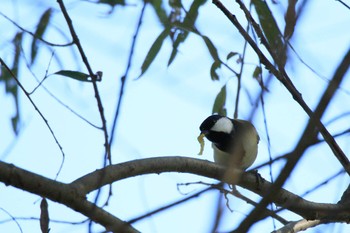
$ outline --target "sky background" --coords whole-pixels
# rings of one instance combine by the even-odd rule
[[[141,65],[151,45],[163,30],[152,9],[148,5],[137,40],[133,59],[126,86],[122,108],[112,149],[113,164],[141,158],[175,155],[212,160],[212,150],[207,140],[203,156],[198,157],[199,146],[197,139],[200,124],[211,112],[215,97],[223,85],[227,84],[228,90],[227,106],[229,116],[233,117],[237,80],[232,73],[223,68],[219,72],[220,80],[215,82],[210,79],[210,67],[213,61],[202,39],[192,33],[180,47],[177,57],[171,66],[166,66],[172,48],[170,39],[166,39],[159,54],[147,72],[137,81]],[[350,11],[338,2],[331,0],[315,1],[310,1],[300,19],[291,43],[304,62],[318,72],[319,76],[304,65],[295,53],[291,52],[287,72],[309,106],[314,109],[336,68],[350,44]],[[64,1],[88,59],[94,71],[103,71],[103,79],[98,85],[110,130],[119,93],[120,79],[125,72],[132,39],[143,4],[137,1],[130,2],[132,6],[115,8],[112,14],[108,15],[109,6],[79,1]],[[0,159],[6,162],[50,178],[54,179],[62,160],[62,155],[45,124],[24,95],[20,92],[21,130],[17,138],[13,133],[10,119],[15,112],[13,97],[5,94],[4,84],[0,84],[0,106],[2,110],[0,120]],[[66,158],[58,180],[64,182],[70,182],[102,166],[104,150],[103,133],[80,119],[51,97],[42,87],[31,96],[49,123],[63,148]],[[128,220],[185,197],[184,193],[192,193],[207,187],[202,185],[191,185],[177,190],[177,184],[196,181],[216,182],[207,178],[186,174],[169,173],[158,175],[150,175],[124,180],[114,184],[110,204],[106,209],[121,219]],[[279,82],[273,81],[265,98],[266,117],[271,143],[271,153],[273,157],[285,154],[294,148],[309,118]],[[134,227],[143,232],[209,232],[213,223],[219,193],[211,191],[195,199],[136,223]],[[341,170],[341,166],[325,143],[309,148],[283,188],[300,195]],[[42,13],[50,6],[54,9],[51,27],[44,36],[46,40],[56,43],[65,43],[70,40],[62,36],[62,32],[69,36],[67,27],[56,1],[44,1],[4,0],[0,7],[0,11],[28,30],[33,31]],[[100,125],[100,118],[91,84],[52,75],[44,82],[44,86],[64,103],[96,125]],[[230,51],[242,52],[244,43],[237,31],[217,8],[209,1],[201,8],[196,26],[201,33],[210,37],[223,60]],[[0,184],[0,207],[16,217],[40,217],[40,197]],[[350,76],[349,72],[322,119],[332,134],[350,128],[348,114],[333,123],[326,124],[335,117],[350,112]],[[248,48],[242,82],[245,89],[242,93],[238,118],[248,119],[252,110],[251,98],[255,99],[260,87],[251,76],[258,61],[252,50]],[[344,174],[304,197],[309,201],[336,203],[349,183],[348,176]],[[229,197],[232,212],[226,209],[219,231],[231,231],[250,211],[253,207],[235,198]],[[1,32],[0,56],[10,64],[14,52],[11,41],[17,29],[6,18],[0,17]],[[32,71],[39,79],[43,78],[47,69],[49,74],[62,69],[56,59],[50,63],[51,51],[43,46]],[[253,167],[268,161],[267,139],[262,112],[260,106],[252,120],[260,135],[259,154]],[[55,57],[59,57],[64,69],[86,71],[75,48],[63,48],[55,47]],[[85,217],[62,206],[49,201],[50,218],[54,220],[83,221]],[[32,90],[38,83],[23,62],[19,78],[28,91]],[[51,232],[87,232],[87,226],[50,223]],[[268,0],[280,27],[284,26],[283,13],[289,1],[281,1],[275,6]],[[350,228],[344,224],[319,226],[308,232],[347,232]],[[24,232],[39,232],[39,222],[31,220],[18,220]],[[272,219],[268,219],[253,226],[250,232],[273,231]],[[0,232],[20,232],[17,225],[12,221],[0,224]],[[336,138],[346,155],[350,153],[349,135]],[[226,6],[244,23],[239,7],[232,1],[223,1]],[[26,35],[24,47],[25,57],[29,60],[30,36]],[[276,178],[283,163],[282,161],[273,165],[272,175]],[[301,217],[285,212],[280,214],[289,220],[297,220]],[[246,190],[238,189],[251,198],[259,201],[258,196]],[[269,168],[258,169],[264,178],[269,179]],[[237,71],[239,66],[233,58],[228,63]],[[0,210],[0,221],[10,217]],[[103,229],[98,226],[94,226],[98,232]],[[104,188],[103,199],[108,194]],[[94,192],[87,197],[92,200]]]

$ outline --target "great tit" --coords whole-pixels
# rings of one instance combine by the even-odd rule
[[[212,146],[214,151],[214,161],[219,164],[226,167],[235,168],[245,170],[252,165],[256,158],[258,149],[259,136],[254,126],[248,121],[237,119],[231,119],[227,117],[219,115],[212,115],[205,119],[199,128],[201,132],[208,140],[212,142]]]

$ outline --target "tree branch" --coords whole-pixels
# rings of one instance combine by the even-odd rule
[[[278,66],[279,70],[272,64],[260,49],[254,41],[238,21],[236,17],[218,0],[213,0],[213,4],[214,4],[219,8],[238,30],[245,40],[247,41],[258,56],[260,61],[286,88],[290,93],[295,101],[299,104],[314,122],[315,123],[314,127],[316,126],[335,155],[350,176],[350,162],[334,139],[322,123],[319,118],[315,117],[313,112],[308,106],[294,85],[282,66]],[[270,47],[259,26],[255,21],[246,8],[244,4],[240,1],[236,0],[236,1],[244,12],[248,21],[252,24],[255,31],[258,35],[265,47],[270,51],[271,56],[275,58],[276,64],[279,64],[278,58],[276,58],[274,53],[271,51]],[[350,58],[347,57],[350,56],[350,50],[349,50],[341,67],[343,68],[338,71],[343,71],[348,69],[350,61]],[[345,73],[343,74],[340,78],[339,85]]]
[[[273,188],[273,184],[251,172],[245,172],[241,174],[238,170],[227,170],[217,164],[204,160],[175,156],[173,157],[165,157],[142,159],[109,166],[95,171],[84,176],[74,181],[70,184],[66,184],[52,180],[28,171],[18,168],[13,165],[2,162],[0,162],[0,181],[6,184],[47,198],[51,200],[65,205],[70,208],[79,212],[96,222],[104,226],[108,230],[113,231],[138,232],[133,228],[125,222],[119,219],[85,199],[86,194],[103,186],[123,179],[146,174],[158,174],[166,172],[172,172],[189,173],[216,179],[231,184],[236,184],[261,196],[267,196]],[[282,188],[275,191],[276,195],[270,200],[285,209],[287,209],[309,220],[313,220],[317,219],[331,222],[350,221],[350,204],[339,204],[317,203],[306,200]],[[236,178],[241,175],[240,179]]]
[[[295,233],[306,230],[307,229],[324,223],[323,221],[317,220],[312,220],[308,221],[308,220],[303,219],[298,221],[293,221],[289,223],[283,227],[277,230],[272,232],[273,233]]]
[[[88,174],[72,182],[71,185],[77,189],[81,193],[86,194],[103,186],[120,180],[146,174],[158,174],[168,172],[190,173],[215,179],[231,184],[236,184],[261,196],[267,196],[273,188],[273,184],[253,173],[247,172],[241,174],[241,179],[235,182],[241,171],[235,170],[226,171],[223,167],[208,161],[198,159],[176,156],[172,157],[163,157],[135,160],[128,162],[108,166]],[[317,203],[306,200],[282,188],[276,191],[271,201],[282,207],[291,211],[301,216],[306,219],[318,219],[327,217],[336,220],[350,219],[350,205]]]
[[[111,157],[110,146],[108,138],[107,125],[101,98],[99,94],[99,93],[96,81],[96,76],[93,71],[83,49],[79,39],[76,33],[71,19],[62,0],[57,0],[67,24],[74,42],[76,45],[78,49],[82,59],[87,69],[89,74],[92,79],[92,82],[96,100],[102,123],[102,129],[104,133],[104,140],[105,140],[104,144],[108,160],[111,164]]]
[[[53,180],[44,177],[17,167],[11,164],[8,164],[0,161],[0,181],[7,185],[9,185],[49,199],[51,200],[65,205],[71,209],[76,211],[86,216],[95,222],[100,224],[106,228],[106,230],[114,232],[128,232],[133,233],[138,231],[128,224],[88,201],[86,200],[85,196],[78,192],[79,191],[70,185]]]

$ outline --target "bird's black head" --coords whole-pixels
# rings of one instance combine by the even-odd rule
[[[202,123],[199,128],[202,134],[204,134],[207,139],[212,142],[219,148],[223,148],[228,146],[232,139],[232,136],[234,132],[234,126],[232,120],[224,116],[218,115],[212,115],[205,119]]]
[[[199,128],[201,132],[205,134],[207,132],[213,127],[218,120],[224,117],[225,116],[217,115],[212,115],[208,117],[202,122],[202,123]]]

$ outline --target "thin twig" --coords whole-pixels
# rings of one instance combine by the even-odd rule
[[[131,63],[133,55],[137,37],[139,33],[139,29],[140,29],[144,13],[147,3],[147,1],[144,1],[144,4],[141,10],[137,26],[133,39],[130,51],[127,65],[125,73],[121,78],[121,86],[119,94],[119,97],[114,117],[112,128],[110,135],[109,145],[110,147],[113,143],[115,135],[117,123],[118,118],[121,107],[125,85],[131,65]],[[94,200],[95,205],[97,203],[101,194],[101,189],[99,189]],[[112,188],[110,185],[109,189],[109,193],[108,197],[106,201],[103,205],[104,206],[108,204],[109,198],[112,194]],[[106,165],[106,159],[104,162],[104,168]],[[90,221],[89,228],[90,230],[91,228],[91,223]],[[106,158],[107,154],[105,154]]]
[[[34,108],[38,113],[45,123],[54,139],[61,152],[62,156],[62,160],[58,171],[56,175],[56,179],[57,178],[63,166],[65,159],[65,154],[61,145],[56,137],[56,136],[49,124],[47,120],[38,108],[32,99],[29,94],[25,89],[24,87],[15,75],[2,59],[1,57],[0,60],[0,64],[5,67],[6,70],[10,73],[12,77],[28,99],[31,103]]]
[[[91,126],[97,129],[99,129],[101,130],[102,128],[94,124],[84,117],[70,107],[62,101],[57,97],[43,85],[43,82],[49,77],[48,72],[53,56],[54,58],[54,53],[53,51],[48,64],[48,68],[46,69],[44,78],[40,81],[33,71],[31,70],[30,65],[24,54],[22,47],[21,48],[21,49],[23,53],[23,57],[26,63],[26,65],[30,73],[31,73],[38,83],[38,85],[30,92],[28,92],[30,96],[31,95],[40,87],[42,87],[51,97],[68,110],[79,118],[84,121]]]
[[[21,233],[23,233],[23,231],[20,224],[19,223],[16,218],[11,215],[8,211],[1,207],[0,206],[0,210],[1,210],[7,214],[11,219],[10,220],[15,222],[19,229]]]
[[[105,159],[108,159],[110,164],[112,164],[111,154],[109,141],[108,138],[108,134],[107,130],[106,119],[104,113],[102,102],[98,89],[96,81],[96,76],[93,71],[89,63],[81,44],[79,39],[76,33],[71,19],[62,0],[57,0],[58,3],[69,28],[74,43],[77,47],[83,61],[87,69],[89,74],[92,79],[92,82],[96,100],[102,123],[102,129],[104,133],[104,140],[105,140],[104,144],[106,152],[106,156],[107,155]]]
[[[154,210],[150,212],[135,218],[128,221],[129,224],[132,224],[143,219],[168,209],[183,203],[188,201],[194,198],[198,197],[202,194],[208,191],[213,189],[213,187],[209,187],[205,189],[204,189],[189,196],[180,200],[164,206]]]
[[[110,145],[112,145],[114,140],[116,130],[117,122],[120,111],[124,93],[125,85],[131,65],[131,62],[133,57],[134,49],[136,44],[136,40],[138,36],[139,32],[141,26],[144,13],[148,1],[144,1],[144,4],[141,10],[141,11],[136,29],[132,42],[129,55],[128,60],[127,66],[124,75],[121,77],[120,82],[121,80],[121,85],[119,95],[117,106],[115,112],[112,128],[110,136],[110,142],[109,140]]]
[[[350,10],[350,6],[345,3],[344,1],[340,0],[335,0],[339,2],[348,9]]]
[[[59,220],[55,219],[50,219],[50,222],[61,224],[77,225],[81,225],[85,223],[91,219],[85,218],[85,220],[77,221],[74,222],[72,221]],[[35,217],[13,217],[18,221],[39,221],[40,219],[41,218]],[[4,219],[0,221],[0,224],[6,223],[12,221],[12,217],[10,220],[10,218],[8,219]]]
[[[336,177],[341,175],[345,173],[346,172],[342,169],[336,173],[323,181],[323,182],[320,183],[310,189],[306,191],[302,194],[299,196],[304,197],[309,194],[316,190],[325,185],[330,181],[336,178]]]
[[[43,39],[44,38],[39,37],[32,32],[22,27],[14,21],[1,12],[0,11],[0,15],[7,19],[9,21],[13,24],[18,28],[23,31],[29,34],[35,38],[35,39],[39,40],[44,43],[50,46],[57,47],[67,47],[73,45],[74,42],[73,41],[66,44],[58,44],[52,43]]]

